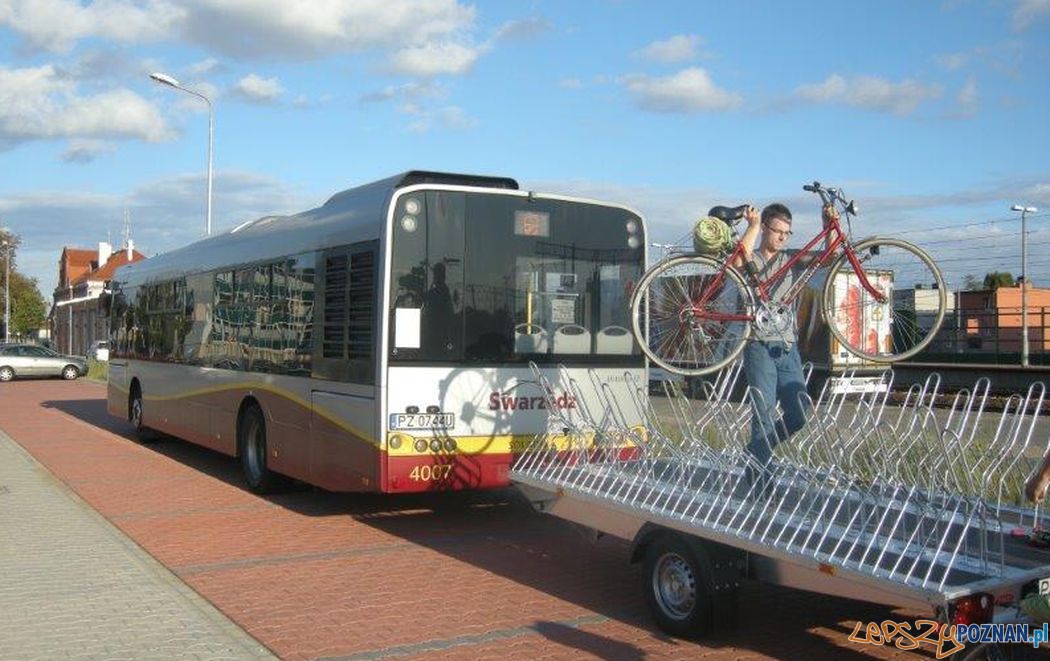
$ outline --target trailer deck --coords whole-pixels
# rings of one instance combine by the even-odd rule
[[[1030,532],[1047,527],[1041,510],[1020,505],[1020,492],[1034,462],[1047,451],[1046,440],[1035,433],[1046,389],[1038,382],[996,414],[984,411],[989,392],[987,380],[957,395],[950,410],[933,408],[939,384],[935,376],[910,388],[904,406],[888,406],[893,372],[884,373],[885,389],[850,396],[828,383],[815,401],[806,401],[812,412],[804,429],[778,448],[766,472],[745,449],[752,393],[737,403],[727,397],[741,373],[736,364],[705,386],[704,400],[689,399],[673,384],[667,385],[665,398],[649,398],[647,384],[636,384],[629,402],[612,396],[612,390],[597,381],[585,390],[563,371],[558,386],[577,394],[579,405],[570,411],[551,406],[548,427],[512,467],[511,477],[538,507],[555,515],[633,541],[644,551],[655,531],[668,531],[739,553],[741,572],[774,583],[897,606],[925,606],[948,622],[960,599],[980,599],[994,621],[1024,621],[1020,603],[1027,594],[1050,586],[1050,549],[1033,545]],[[716,571],[720,578],[694,577],[709,588],[727,589],[723,568],[707,563],[699,572]],[[536,386],[549,398],[555,390],[537,369]],[[650,577],[659,604],[662,577]],[[583,391],[602,393],[587,402]],[[641,417],[643,427],[626,424]]]

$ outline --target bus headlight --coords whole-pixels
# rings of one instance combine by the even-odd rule
[[[444,441],[444,448],[447,452],[451,453],[457,451],[457,445],[455,440],[451,438],[446,438]]]
[[[418,215],[421,209],[420,203],[418,199],[410,197],[405,200],[404,208],[407,213],[413,215]]]
[[[395,450],[400,448],[402,444],[402,440],[400,435],[394,435],[389,439],[388,444],[390,448]]]
[[[440,440],[435,438],[430,441],[430,447],[431,451],[436,453],[441,451],[442,447],[442,444]]]
[[[628,234],[634,234],[638,231],[638,226],[637,221],[633,220],[628,220],[625,226]]]
[[[628,237],[627,244],[629,248],[634,249],[638,248],[641,244],[640,239],[636,236],[633,235]]]
[[[411,233],[417,229],[418,225],[418,221],[416,217],[411,215],[406,215],[401,218],[400,224],[401,228],[406,232]]]
[[[422,453],[426,452],[427,448],[427,442],[423,439],[416,439],[414,442],[414,448],[417,453]]]

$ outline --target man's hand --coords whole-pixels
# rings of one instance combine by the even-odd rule
[[[749,228],[756,227],[761,223],[761,217],[757,208],[749,205],[744,213],[744,218],[747,222]]]
[[[833,204],[829,203],[823,206],[822,211],[822,216],[825,228],[832,220],[836,221],[840,220],[840,216],[836,207]]]

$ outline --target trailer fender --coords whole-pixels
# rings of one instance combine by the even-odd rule
[[[746,575],[747,559],[746,552],[715,542],[705,540],[652,523],[645,523],[632,541],[630,563],[635,564],[644,560],[647,549],[662,536],[676,536],[682,539],[691,549],[703,567],[702,578],[708,594],[716,594],[734,591],[739,585],[742,578]]]

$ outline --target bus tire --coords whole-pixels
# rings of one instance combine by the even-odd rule
[[[153,442],[158,439],[158,434],[153,430],[143,425],[143,416],[144,406],[141,388],[138,382],[133,382],[129,396],[129,420],[132,424],[135,430],[136,438],[139,443],[145,444]]]
[[[705,576],[706,566],[693,546],[677,534],[661,534],[647,546],[644,557],[643,586],[648,607],[659,628],[668,634],[685,638],[699,637],[709,632],[711,628],[714,603],[706,586],[710,583],[710,578]]]
[[[246,406],[240,418],[238,426],[238,451],[246,483],[251,491],[258,494],[272,493],[286,486],[287,478],[267,468],[267,446],[265,417],[258,405],[253,403]]]

